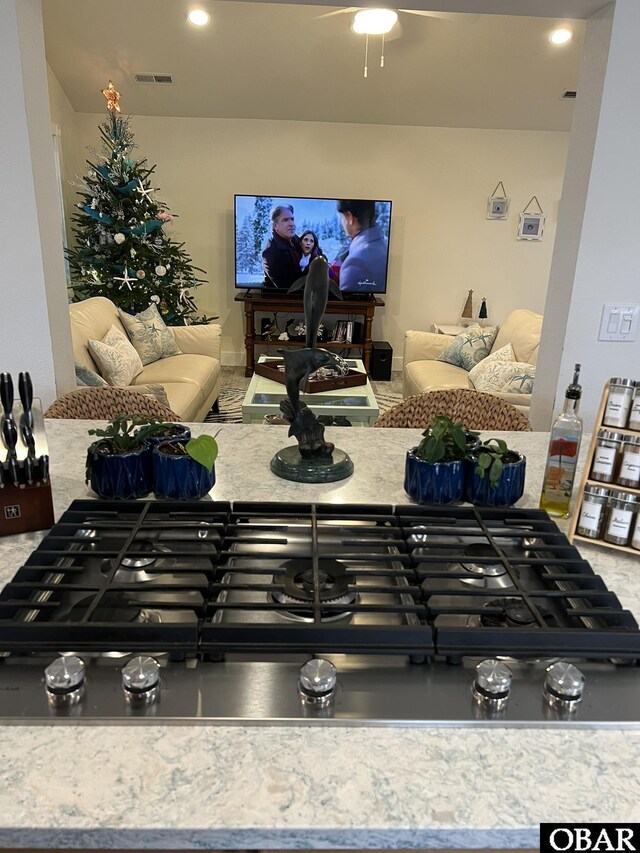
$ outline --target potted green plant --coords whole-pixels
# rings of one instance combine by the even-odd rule
[[[205,434],[187,441],[174,440],[161,442],[152,448],[153,486],[156,497],[176,500],[199,499],[208,493],[215,483],[215,469],[214,465],[218,452],[218,445],[214,437]]]
[[[144,496],[150,491],[150,470],[149,459],[150,451],[146,440],[164,424],[160,418],[137,417],[123,414],[118,414],[105,427],[88,430],[89,434],[98,437],[88,448],[86,462],[86,481],[101,498],[132,499]]]
[[[423,434],[423,438],[419,445],[408,451],[406,456],[404,489],[418,503],[439,504],[448,504],[461,501],[463,496],[465,473],[465,460],[470,447],[477,443],[477,436],[465,430],[463,423],[459,421],[454,422],[449,416],[435,416]]]
[[[513,505],[523,494],[526,468],[526,458],[519,452],[509,448],[504,440],[492,437],[471,450],[468,455],[468,466],[465,496],[468,501],[476,505],[505,507]]]

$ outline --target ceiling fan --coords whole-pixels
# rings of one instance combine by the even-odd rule
[[[456,17],[455,13],[405,9],[348,7],[335,10],[318,16],[319,19],[332,17],[343,14],[353,14],[352,31],[366,36],[363,76],[368,77],[368,44],[370,35],[380,35],[382,39],[380,67],[384,67],[384,50],[385,38],[392,32],[398,21],[399,13],[403,15],[408,14],[445,20],[452,20]]]

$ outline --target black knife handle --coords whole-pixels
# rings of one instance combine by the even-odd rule
[[[34,463],[33,459],[29,455],[23,460],[22,465],[25,475],[26,481],[29,486],[33,485],[34,479]]]
[[[43,483],[47,483],[49,476],[49,455],[41,455],[39,458],[39,469],[38,476],[39,480]]]
[[[12,482],[15,486],[19,486],[20,482],[20,477],[17,459],[13,456],[7,460],[9,474]]]
[[[4,419],[2,423],[2,430],[4,441],[8,451],[8,458],[15,457],[16,455],[17,431],[13,420]]]
[[[8,419],[12,418],[12,414],[14,398],[13,380],[10,373],[5,372],[0,373],[0,400],[4,409],[5,417]]]
[[[28,449],[28,454],[32,459],[35,458],[35,443],[32,430],[26,420],[21,421],[21,432],[23,443]]]
[[[31,378],[29,372],[19,372],[19,394],[25,417],[30,427],[34,426],[33,425],[32,405],[33,401],[33,388]]]
[[[4,488],[5,484],[5,477],[3,465],[4,464],[0,463],[0,489]]]

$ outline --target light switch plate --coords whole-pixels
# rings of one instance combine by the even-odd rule
[[[603,308],[598,340],[603,341],[635,341],[638,323],[640,312],[640,306],[627,304],[623,305],[605,304]]]

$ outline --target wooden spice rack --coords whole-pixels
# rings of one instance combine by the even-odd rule
[[[568,538],[571,543],[575,540],[604,547],[633,555],[640,559],[640,551],[629,546],[622,546],[607,542],[601,538],[595,539],[581,536],[575,532],[580,515],[583,500],[585,485],[593,485],[613,489],[640,497],[640,490],[612,483],[607,483],[589,478],[597,444],[599,428],[603,428],[625,435],[638,437],[640,432],[607,425],[603,421],[609,390],[608,382],[604,389],[601,402],[598,410],[589,448],[585,462],[584,469],[579,488],[577,492],[573,512],[567,533]]]

